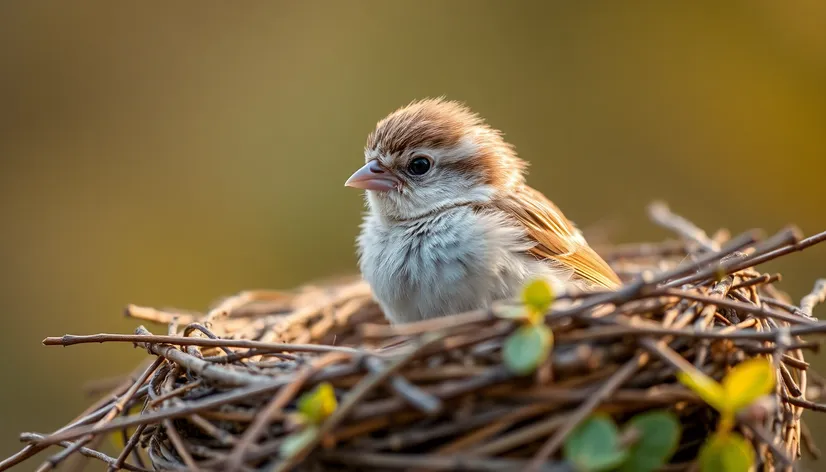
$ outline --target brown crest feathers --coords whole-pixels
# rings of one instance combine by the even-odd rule
[[[378,151],[386,155],[398,155],[407,150],[426,148],[451,148],[463,144],[463,140],[471,140],[476,146],[476,152],[458,165],[479,176],[485,183],[502,188],[508,188],[523,183],[522,175],[528,163],[518,158],[512,146],[505,142],[500,131],[488,126],[482,118],[462,103],[441,98],[430,98],[416,101],[398,109],[377,123],[375,130],[369,135],[366,146],[367,150]]]
[[[460,102],[446,100],[442,98],[417,100],[404,107],[398,109],[378,122],[375,130],[369,135],[366,148],[374,150],[378,149],[389,154],[399,153],[407,149],[425,147],[451,147],[457,145],[471,128],[484,125],[481,118]]]

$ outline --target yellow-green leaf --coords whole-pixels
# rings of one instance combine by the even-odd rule
[[[770,393],[774,390],[776,378],[775,369],[767,359],[755,358],[744,362],[733,368],[722,381],[727,407],[731,413],[735,413],[742,408],[747,406],[759,398]]]
[[[726,412],[726,404],[725,391],[721,385],[713,379],[697,369],[693,369],[689,372],[685,371],[678,371],[677,376],[678,380],[699,395],[704,401],[717,410],[722,413]]]
[[[715,433],[709,439],[700,451],[699,462],[701,472],[749,472],[755,461],[755,453],[752,444],[736,433],[719,434]]]
[[[334,412],[337,406],[337,402],[332,385],[326,382],[318,385],[313,391],[306,393],[299,398],[298,403],[298,409],[305,418],[311,423],[317,424],[321,422]]]
[[[505,363],[511,371],[519,375],[531,374],[548,356],[553,342],[553,336],[549,326],[542,324],[536,325],[525,325],[520,327],[505,340],[503,347],[503,357]]]
[[[551,286],[547,281],[540,279],[536,279],[525,286],[522,293],[523,302],[532,309],[535,313],[544,314],[548,309],[554,300],[554,295]]]

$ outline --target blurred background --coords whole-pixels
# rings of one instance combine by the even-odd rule
[[[826,6],[821,0],[704,2],[509,3],[453,0],[427,1],[126,3],[97,1],[0,3],[0,305],[4,329],[0,342],[0,457],[19,449],[19,431],[51,432],[89,404],[82,387],[90,381],[129,372],[145,354],[125,344],[84,345],[66,348],[40,346],[44,336],[132,331],[137,323],[122,317],[126,303],[201,310],[220,297],[251,288],[289,288],[315,279],[356,272],[354,241],[364,204],[360,193],[342,184],[363,162],[364,138],[381,117],[416,98],[441,95],[464,101],[504,133],[531,165],[529,183],[547,194],[582,228],[604,225],[613,241],[659,240],[668,234],[648,222],[644,206],[658,198],[711,232],[723,226],[734,232],[757,226],[771,232],[794,222],[808,235],[826,229]],[[826,271],[826,245],[766,267],[784,272],[782,287],[798,301]],[[817,438],[826,434],[826,416],[808,415]]]

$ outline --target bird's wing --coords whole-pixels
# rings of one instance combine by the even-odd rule
[[[558,208],[541,193],[528,186],[523,186],[504,198],[495,200],[493,205],[512,216],[525,227],[528,237],[537,243],[529,252],[540,259],[552,259],[572,268],[578,277],[598,286],[613,289],[621,283],[617,275],[608,265],[587,243],[579,231],[562,213]]]

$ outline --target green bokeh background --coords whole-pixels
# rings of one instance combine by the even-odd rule
[[[61,348],[40,346],[43,336],[132,331],[136,323],[120,316],[126,303],[201,309],[219,297],[252,288],[286,288],[318,278],[355,272],[354,240],[364,203],[359,193],[342,185],[360,164],[365,137],[380,117],[413,99],[444,94],[466,102],[502,131],[532,165],[529,180],[583,227],[607,222],[617,242],[662,238],[666,233],[647,222],[644,205],[659,198],[712,232],[723,225],[734,232],[757,226],[772,232],[791,222],[810,234],[826,229],[826,5],[822,0],[701,2],[519,2],[449,1],[339,2],[1,2],[0,7],[0,309],[4,326],[0,340],[0,456],[15,452],[20,430],[48,432],[64,424],[90,402],[80,389],[85,383],[129,371],[144,354],[124,344]],[[785,272],[782,287],[798,300],[826,270],[826,247],[819,247],[766,267]],[[809,415],[817,438],[826,435],[826,416]]]

